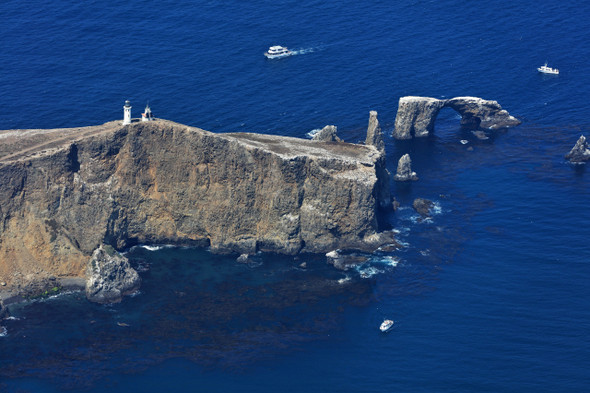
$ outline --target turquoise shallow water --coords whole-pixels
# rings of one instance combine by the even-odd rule
[[[524,123],[483,142],[459,129],[459,116],[448,108],[439,114],[434,137],[419,141],[385,141],[391,171],[401,155],[409,151],[421,181],[408,185],[390,184],[402,208],[388,219],[408,247],[395,253],[379,255],[361,269],[371,278],[362,278],[359,271],[339,272],[328,266],[322,256],[304,255],[296,258],[265,254],[249,265],[236,264],[235,257],[212,256],[207,250],[172,248],[129,250],[129,255],[143,278],[141,293],[114,306],[89,305],[79,293],[13,308],[15,319],[2,322],[8,334],[0,339],[0,391],[43,392],[277,391],[505,391],[524,392],[585,391],[590,381],[590,342],[588,214],[589,181],[586,166],[573,167],[562,158],[582,133],[589,134],[586,102],[590,46],[584,35],[590,30],[587,3],[415,1],[388,2],[198,2],[29,2],[8,1],[0,3],[0,87],[0,129],[94,125],[122,117],[123,101],[130,98],[136,117],[148,99],[156,116],[218,132],[249,131],[303,137],[310,131],[334,123],[345,141],[363,141],[369,110],[375,109],[386,132],[391,132],[400,95],[443,97],[470,95],[497,100]],[[431,220],[420,221],[410,206],[415,197],[432,198],[439,208]],[[272,62],[261,55],[273,43],[300,50],[296,56]],[[561,70],[559,77],[541,76],[534,69],[546,61]],[[376,329],[385,317],[396,319],[396,327],[385,336]]]

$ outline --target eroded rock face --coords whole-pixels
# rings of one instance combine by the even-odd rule
[[[575,145],[570,152],[564,157],[569,160],[573,163],[581,163],[590,160],[590,149],[587,142],[586,137],[582,135],[578,140]]]
[[[84,277],[88,259],[101,244],[113,244],[118,250],[137,244],[164,243],[203,246],[209,246],[214,253],[245,253],[253,255],[259,250],[293,255],[301,251],[323,253],[338,248],[367,250],[375,244],[371,241],[378,232],[377,210],[392,207],[384,154],[373,146],[318,141],[259,134],[217,134],[163,120],[121,126],[97,127],[69,132],[61,130],[42,130],[44,134],[53,132],[57,135],[81,135],[72,142],[57,144],[41,151],[7,157],[0,148],[0,280],[11,286],[18,284],[26,285],[30,277]],[[14,142],[21,147],[23,140]]]
[[[433,131],[436,118],[442,108],[449,107],[461,114],[461,126],[466,129],[474,130],[481,129],[492,130],[520,125],[520,121],[512,116],[495,101],[482,99],[477,97],[459,97],[443,100],[427,97],[406,96],[400,98],[393,136],[397,139],[409,139],[413,137],[426,137]]]
[[[312,140],[315,141],[335,142],[339,142],[343,141],[337,136],[337,127],[333,125],[327,125],[319,132],[313,136]]]
[[[405,154],[399,159],[398,163],[396,175],[394,176],[394,180],[399,181],[417,181],[418,179],[416,172],[413,172],[411,166],[411,159],[409,154]]]
[[[110,246],[106,245],[102,245],[95,250],[88,265],[86,275],[86,297],[91,301],[99,303],[111,303],[120,302],[123,296],[131,293],[137,290],[140,285],[140,278],[137,272],[131,267],[127,258],[120,254]]]
[[[370,115],[365,144],[374,146],[381,152],[385,153],[385,148],[382,131],[378,120],[376,111],[370,111]]]
[[[445,104],[444,100],[426,97],[407,96],[399,98],[398,110],[395,121],[395,128],[393,132],[393,137],[397,139],[410,139],[414,136],[419,137],[426,137],[434,128],[434,123],[438,114]]]

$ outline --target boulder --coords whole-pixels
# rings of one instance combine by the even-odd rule
[[[590,160],[590,150],[588,144],[584,135],[582,135],[578,140],[575,145],[569,153],[564,157],[573,163],[581,163]]]
[[[429,217],[431,214],[431,210],[434,206],[433,202],[429,200],[421,198],[416,198],[413,203],[413,208],[423,217]]]
[[[411,159],[408,153],[399,158],[396,175],[394,176],[394,180],[399,181],[414,181],[418,180],[416,173],[412,171],[411,166]]]
[[[323,128],[323,129],[313,136],[312,140],[314,141],[335,142],[339,142],[343,141],[337,136],[337,127],[333,125],[328,125]]]
[[[86,275],[86,297],[91,301],[99,303],[111,303],[120,302],[123,296],[131,293],[137,290],[140,285],[140,278],[138,274],[130,265],[128,259],[119,253],[111,246],[102,244],[94,251],[91,259],[88,264]]]

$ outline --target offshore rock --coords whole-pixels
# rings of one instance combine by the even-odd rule
[[[590,160],[590,151],[587,140],[583,134],[578,140],[575,145],[569,153],[564,157],[573,163],[581,163]]]
[[[423,217],[429,217],[431,214],[431,210],[434,206],[433,202],[429,200],[421,198],[416,198],[413,203],[413,208]]]
[[[482,129],[493,130],[519,125],[521,122],[503,109],[497,101],[487,100],[476,97],[458,97],[444,100],[427,97],[406,96],[400,98],[393,136],[397,139],[409,139],[413,137],[426,137],[433,131],[436,118],[441,109],[447,107],[454,109],[461,115],[461,127],[465,129],[474,130]]]
[[[411,159],[409,154],[405,154],[399,159],[398,163],[396,175],[394,176],[394,180],[399,181],[417,181],[418,179],[416,172],[413,172],[411,168]]]
[[[102,245],[95,250],[88,264],[86,284],[86,297],[91,301],[99,303],[111,303],[120,302],[123,296],[131,293],[137,290],[140,285],[140,278],[138,274],[130,265],[126,257],[119,253],[110,246],[106,245]]]
[[[313,136],[312,140],[314,141],[335,142],[339,142],[343,141],[337,136],[337,127],[333,125],[328,125],[323,128],[323,129]]]
[[[411,136],[420,137],[428,136],[430,132],[434,130],[434,123],[438,114],[445,104],[444,100],[426,97],[407,96],[399,98],[398,110],[395,121],[395,127],[393,133],[393,137],[400,140],[413,138]]]
[[[385,148],[382,131],[377,118],[377,111],[370,111],[370,115],[365,144],[375,146],[379,151],[383,153],[385,152]]]
[[[165,120],[158,120],[121,126],[119,121],[98,126],[68,129],[0,131],[0,281],[7,282],[6,288],[26,285],[43,277],[84,278],[88,261],[95,249],[104,243],[121,249],[138,244],[167,244],[209,246],[213,253],[255,254],[259,250],[293,255],[302,252],[324,253],[337,248],[373,251],[375,234],[380,232],[378,218],[380,209],[391,208],[388,173],[385,167],[385,155],[372,145],[314,141],[273,135],[241,133],[216,134]]]
[[[346,271],[353,267],[360,265],[364,263],[369,259],[366,255],[362,255],[355,253],[344,253],[340,250],[334,250],[326,254],[327,262],[332,265],[339,270]]]

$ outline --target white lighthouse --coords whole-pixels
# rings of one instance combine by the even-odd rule
[[[131,123],[131,108],[130,101],[128,100],[125,101],[124,110],[124,116],[123,125],[126,125]]]

